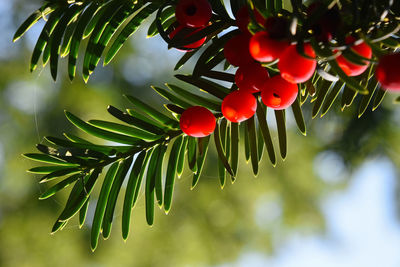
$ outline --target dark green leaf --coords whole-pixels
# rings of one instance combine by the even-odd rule
[[[239,152],[239,124],[237,123],[231,123],[231,142],[230,140],[231,146],[231,156],[230,158],[232,170],[234,174],[235,175],[231,177],[235,177],[237,175],[238,167],[238,162],[239,156],[238,158]]]
[[[60,55],[60,47],[63,36],[68,24],[77,16],[86,5],[84,4],[82,5],[72,5],[64,14],[56,26],[53,33],[51,35],[50,40],[48,44],[50,51],[50,68],[53,79],[55,81],[57,77],[58,63],[58,59]]]
[[[172,17],[173,17],[175,21],[175,15],[174,17],[175,12],[175,8],[174,6],[170,6],[163,10],[159,18],[160,19],[162,24],[163,24],[169,19]],[[156,20],[154,20],[150,25],[148,29],[147,35],[148,39],[150,37],[152,37],[158,34],[158,30],[156,24]],[[164,28],[165,30],[165,27]]]
[[[91,248],[94,252],[98,244],[98,240],[100,233],[108,200],[112,185],[116,174],[119,167],[119,162],[116,162],[111,165],[106,174],[101,188],[96,207],[91,228]]]
[[[54,3],[47,2],[40,8],[31,14],[20,26],[15,33],[13,38],[13,42],[15,42],[24,35],[25,31],[26,32],[42,18],[44,18],[56,9],[57,5],[58,4]]]
[[[326,99],[322,107],[321,116],[322,117],[328,112],[331,107],[342,89],[344,88],[345,84],[345,83],[339,81],[335,83],[335,85],[331,89],[327,95]]]
[[[292,105],[292,109],[297,126],[301,133],[305,136],[306,134],[306,127],[304,119],[302,110],[300,104],[300,98],[299,95]]]
[[[122,161],[119,164],[118,170],[115,175],[115,177],[112,183],[111,189],[108,196],[106,208],[104,214],[104,218],[102,224],[102,234],[105,239],[109,237],[111,230],[114,213],[118,197],[121,187],[129,169],[130,169],[132,162],[133,158],[132,156]]]
[[[372,109],[373,111],[377,108],[378,108],[381,103],[383,99],[386,94],[387,91],[382,89],[383,88],[379,88],[379,89],[376,94],[374,100]]]
[[[276,158],[273,144],[271,136],[269,130],[267,122],[266,111],[260,101],[258,101],[258,104],[256,112],[257,113],[257,117],[259,124],[264,140],[270,160],[273,166],[277,165],[276,164]]]
[[[67,203],[64,209],[58,219],[58,220],[63,221],[65,221],[69,219],[79,211],[82,207],[88,198],[92,191],[97,180],[99,173],[100,175],[100,170],[98,169],[94,169],[89,175],[87,182],[83,185],[80,186],[80,190],[75,194],[72,197]],[[79,183],[79,181],[76,182]]]
[[[367,95],[362,96],[361,101],[359,107],[358,114],[358,118],[359,118],[363,115],[367,108],[375,92],[377,92],[379,89],[379,84],[378,82],[374,80],[370,80],[371,87],[372,87],[369,94]]]
[[[89,205],[90,197],[86,200],[86,201],[81,209],[80,208],[79,215],[79,228],[82,228],[84,224]]]
[[[55,171],[68,168],[70,167],[62,166],[42,166],[40,167],[35,167],[28,170],[28,172],[36,174],[48,174]]]
[[[50,15],[38,38],[38,39],[32,53],[30,68],[31,72],[35,70],[37,66],[37,64],[42,53],[49,40],[50,36],[60,19],[63,12],[64,12],[64,8],[59,8],[50,14]]]
[[[125,95],[125,96],[137,109],[142,111],[157,121],[170,128],[177,129],[179,129],[179,123],[175,120],[174,120],[163,114],[154,108],[135,97],[129,95]]]
[[[154,204],[155,186],[155,182],[157,170],[159,155],[162,149],[162,145],[159,145],[155,147],[154,151],[151,156],[147,172],[145,184],[145,200],[146,218],[147,224],[151,226],[154,222]]]
[[[326,96],[328,91],[332,85],[332,82],[326,80],[322,80],[322,81],[321,85],[319,85],[317,94],[316,96],[316,100],[313,107],[312,112],[312,118],[315,118],[319,112],[321,108]]]
[[[145,131],[147,131],[154,134],[161,135],[165,133],[163,128],[161,127],[156,126],[155,123],[150,123],[137,117],[134,117],[126,113],[125,113],[118,109],[110,105],[109,107],[108,105],[107,111],[112,115],[118,119],[133,126]]]
[[[283,110],[275,110],[276,124],[277,122],[278,138],[279,142],[280,152],[282,159],[285,159],[287,154],[287,141],[286,130],[285,115],[285,111]]]
[[[253,172],[256,177],[258,174],[258,155],[257,144],[256,139],[257,141],[256,129],[255,125],[254,116],[245,121],[246,127],[247,133],[248,131],[249,143],[249,149]]]
[[[117,123],[100,120],[89,120],[88,122],[89,124],[105,130],[110,131],[121,134],[136,138],[141,139],[148,142],[155,141],[163,137],[161,135],[157,135],[135,128]]]
[[[130,144],[132,145],[138,143],[139,140],[136,138],[107,131],[100,129],[89,124],[83,121],[71,113],[65,110],[65,114],[68,120],[78,128],[82,130],[87,133],[103,139],[120,143],[125,144]]]
[[[162,207],[163,203],[163,194],[162,179],[163,163],[167,148],[167,145],[161,145],[161,147],[158,158],[156,167],[155,180],[155,193],[157,202],[160,207]]]
[[[221,143],[223,151],[228,161],[229,161],[229,157],[227,153],[226,145],[227,141],[227,120],[223,119],[220,123],[220,131]],[[223,163],[222,162],[220,158],[218,158],[218,170],[219,178],[221,189],[224,188],[226,180],[226,171]]]
[[[81,174],[75,174],[65,179],[53,186],[48,189],[43,193],[40,195],[39,199],[42,200],[46,199],[52,196],[58,192],[59,191],[67,187],[78,179],[83,175]]]
[[[164,192],[164,209],[167,214],[171,208],[175,178],[177,173],[177,169],[179,160],[182,155],[181,154],[185,149],[186,148],[182,147],[183,141],[183,136],[181,136],[177,138],[172,146],[169,158],[166,176]]]
[[[135,32],[144,20],[158,8],[157,4],[149,4],[141,10],[129,21],[113,43],[107,53],[104,60],[104,65],[106,65],[111,61],[122,46],[127,39]]]
[[[222,162],[225,168],[228,172],[230,175],[234,176],[234,175],[231,168],[222,146],[220,135],[220,127],[218,123],[217,122],[214,132],[214,140],[216,148],[219,158]]]
[[[209,109],[216,111],[220,111],[221,107],[221,103],[218,102],[208,98],[194,94],[175,85],[171,84],[166,84],[170,89],[185,99],[195,104],[196,105],[202,106]]]
[[[49,155],[36,153],[27,153],[22,155],[27,158],[35,161],[47,163],[56,165],[65,166],[79,166],[79,164],[77,164],[71,163],[66,161]]]
[[[193,190],[195,186],[196,186],[198,182],[203,169],[204,164],[208,149],[209,144],[210,136],[206,136],[208,137],[199,138],[198,141],[200,155],[199,156],[197,159],[197,164],[198,168],[196,173],[194,173],[192,181],[191,189]]]
[[[197,160],[196,155],[197,157],[197,152],[196,147],[197,149],[196,142],[196,138],[189,136],[187,137],[188,141],[187,149],[188,163],[189,167],[193,172],[197,172]]]
[[[145,161],[146,155],[146,151],[142,151],[137,157],[131,171],[129,179],[126,188],[124,202],[123,206],[122,221],[122,236],[125,241],[128,237],[129,233],[130,221],[131,211],[133,206],[133,202],[136,189],[138,187],[139,175],[142,169],[144,170],[146,166],[144,163],[148,161]]]
[[[183,108],[184,109],[186,109],[192,106],[192,105],[181,99],[167,90],[159,87],[153,86],[152,87],[155,91],[166,99],[175,104]]]
[[[193,85],[199,88],[204,91],[205,91],[214,96],[221,99],[224,99],[226,95],[228,95],[231,91],[231,90],[219,84],[213,82],[206,79],[200,78],[196,78],[190,75],[183,75],[179,74],[174,76],[177,78],[183,81]]]
[[[188,51],[179,59],[174,68],[175,71],[180,69],[189,59],[190,61],[190,58],[199,50],[195,50],[191,51]]]
[[[89,7],[83,12],[79,19],[75,30],[71,40],[69,57],[68,62],[68,71],[70,80],[74,79],[76,72],[76,66],[79,49],[79,46],[83,37],[86,26],[87,27],[90,20],[95,14],[100,14],[103,12],[96,13],[99,9],[100,5],[97,1],[91,3]]]
[[[61,177],[64,176],[81,172],[81,169],[77,168],[72,168],[68,167],[66,168],[54,171],[44,176],[40,179],[40,183],[42,183],[50,181]]]
[[[179,154],[179,158],[177,164],[177,172],[179,178],[182,175],[184,167],[185,157],[186,149],[188,142],[189,137],[185,136],[184,135],[182,145]]]

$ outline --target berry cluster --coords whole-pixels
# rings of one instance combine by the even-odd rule
[[[227,41],[224,47],[224,56],[229,63],[237,68],[235,75],[235,83],[238,89],[227,95],[222,101],[221,110],[224,117],[228,120],[235,123],[241,122],[250,118],[255,114],[257,107],[257,97],[261,95],[261,100],[267,107],[278,110],[290,107],[296,99],[298,94],[298,84],[308,81],[314,74],[317,64],[316,54],[311,44],[307,42],[298,45],[290,39],[290,23],[285,17],[275,17],[265,18],[255,8],[254,13],[255,22],[264,30],[251,33],[248,28],[250,21],[249,7],[244,6],[236,13],[236,25],[241,32]],[[205,27],[209,22],[212,15],[212,8],[206,0],[180,0],[176,7],[176,18],[180,25],[170,34],[171,38],[184,28],[193,28],[192,32],[183,37],[189,36]],[[350,54],[356,54],[362,58],[357,64],[350,60],[340,51],[334,50],[335,60],[344,73],[349,76],[358,76],[365,72],[368,68],[372,58],[372,49],[368,44],[350,35],[345,40]],[[212,133],[215,127],[215,118],[211,112],[205,108],[196,106],[185,110],[181,117],[181,128],[186,134],[196,137],[206,136]],[[376,70],[376,77],[384,90],[400,90],[400,54],[391,54],[381,58]],[[336,37],[341,21],[338,9],[328,9],[314,24],[309,26],[310,30],[317,41],[325,43],[330,42]],[[320,2],[315,2],[306,10],[307,16],[311,16],[321,8]],[[191,49],[200,47],[204,43],[205,38],[184,47]],[[277,64],[278,72],[270,72],[262,64]]]
[[[178,24],[169,35],[169,38],[173,39],[173,38],[181,33],[183,38],[187,38],[201,30],[205,28],[208,24],[211,18],[212,14],[212,8],[207,0],[180,0],[177,5],[175,11],[175,17],[178,23]],[[190,51],[191,49],[195,49],[203,45],[206,39],[206,37],[190,44],[183,46],[185,48]]]

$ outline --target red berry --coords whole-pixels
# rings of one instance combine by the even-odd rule
[[[203,107],[199,106],[194,106],[185,110],[182,114],[180,118],[180,127],[183,132],[190,136],[195,137],[204,137],[209,135],[215,130],[216,120],[213,114],[207,109]]]
[[[375,75],[377,80],[379,81],[383,89],[395,91],[400,91],[400,53],[395,53],[393,54],[389,54],[381,57],[377,66]]]
[[[256,60],[263,62],[267,62],[272,61],[278,58],[281,54],[285,48],[289,46],[289,43],[285,40],[280,40],[269,38],[268,33],[263,31],[262,32],[258,32],[250,38],[249,48],[251,56]]]
[[[261,90],[263,83],[269,78],[269,74],[267,70],[260,64],[256,62],[246,65],[240,66],[237,70],[235,76],[235,84],[239,87],[240,91],[245,91],[251,93],[255,93]]]
[[[248,29],[248,25],[250,21],[250,17],[248,7],[246,6],[242,6],[238,11],[236,15],[236,24],[240,30],[244,33],[249,33]],[[258,11],[256,8],[254,11],[255,18],[258,23],[262,25],[264,25],[266,20],[265,19]]]
[[[233,37],[229,40],[226,43],[224,47],[224,54],[227,61],[231,64],[235,66],[239,66],[248,64],[254,61],[250,54],[249,49],[249,43],[251,35],[247,34],[240,34]]]
[[[317,62],[315,60],[307,58],[298,53],[297,50],[296,45],[291,45],[285,49],[279,58],[278,67],[281,73],[282,78],[292,83],[301,83],[306,81],[311,78],[315,70]],[[304,51],[307,56],[311,57],[315,57],[315,53],[310,44],[306,43],[304,46]]]
[[[296,100],[298,92],[298,88],[297,84],[291,83],[282,78],[282,77],[278,75],[271,78],[265,83],[261,92],[261,97],[264,104],[269,107],[273,109],[279,110],[288,108]]]
[[[179,23],[185,26],[190,27],[199,27],[207,25],[211,18],[212,14],[212,9],[210,5],[207,0],[180,0],[177,5],[175,11],[175,16]]]
[[[182,26],[183,25],[179,25],[169,34],[169,38],[172,39],[173,39],[175,35],[182,31],[186,31],[188,33],[184,36],[185,38],[189,37],[194,34],[203,29],[205,27],[200,27],[195,29]],[[184,46],[185,48],[194,49],[200,47],[205,42],[206,38],[205,36],[204,38],[200,39],[199,40],[192,43]],[[189,50],[181,50],[186,52]]]
[[[257,102],[255,97],[251,93],[245,92],[247,91],[236,90],[225,97],[222,103],[221,108],[223,114],[226,119],[232,122],[241,122],[246,120],[250,118],[255,114],[257,106]]]
[[[365,62],[365,65],[361,65],[355,64],[347,60],[344,56],[341,55],[336,58],[336,60],[340,68],[349,76],[357,76],[361,74],[368,68],[369,62]],[[372,49],[364,42],[360,43],[362,44],[352,46],[351,49],[356,53],[363,57],[370,59],[372,56]],[[357,40],[353,37],[349,35],[346,39],[346,43],[349,44],[354,42]]]

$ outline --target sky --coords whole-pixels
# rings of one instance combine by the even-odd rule
[[[364,163],[353,175],[352,180],[347,190],[341,191],[329,196],[323,201],[322,206],[327,222],[327,234],[323,236],[311,236],[293,235],[282,245],[274,256],[270,257],[260,253],[248,251],[243,252],[237,262],[225,264],[219,267],[236,266],[248,266],[257,267],[261,266],[276,267],[372,267],[380,266],[391,267],[400,267],[400,229],[395,212],[395,202],[394,195],[396,174],[395,169],[391,162],[385,158],[375,158]]]

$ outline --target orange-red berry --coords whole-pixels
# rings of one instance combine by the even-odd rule
[[[249,50],[252,57],[256,60],[262,62],[269,62],[279,58],[282,53],[289,45],[288,41],[270,38],[267,32],[261,31],[252,36],[250,40],[249,46]]]
[[[394,54],[389,54],[381,57],[377,66],[375,75],[377,80],[379,81],[383,89],[394,91],[400,91],[400,53],[392,53]]]
[[[246,120],[250,118],[255,114],[257,107],[257,102],[255,97],[250,93],[245,91],[237,90],[231,93],[225,97],[222,103],[221,108],[222,113],[224,117],[228,120],[232,122],[241,122]]]
[[[241,66],[237,69],[235,76],[235,82],[241,91],[245,91],[251,93],[255,93],[260,91],[265,81],[269,78],[269,74],[267,70],[260,64],[255,62],[249,64]]]
[[[360,65],[353,63],[349,61],[342,55],[341,55],[336,58],[336,60],[340,68],[349,76],[357,76],[361,74],[368,68],[369,62],[365,61],[365,65]],[[364,41],[360,44],[351,46],[351,49],[356,53],[365,58],[371,59],[372,55],[372,50]],[[349,36],[346,39],[346,44],[350,44],[356,41],[355,37]]]
[[[211,18],[212,14],[212,10],[211,6],[207,0],[180,0],[177,5],[175,11],[175,16],[179,23],[185,26],[190,27],[201,27],[207,25]]]
[[[194,106],[185,110],[182,114],[180,118],[180,127],[183,132],[190,136],[195,137],[204,137],[210,135],[214,131],[216,124],[216,120],[213,114],[207,109],[203,107],[199,106]]]
[[[239,66],[248,64],[254,61],[250,54],[249,49],[249,44],[251,35],[242,33],[237,35],[233,37],[229,40],[226,43],[224,47],[224,55],[227,61],[231,64],[235,66]]]
[[[169,34],[169,38],[172,39],[180,32],[182,31],[186,31],[186,34],[184,34],[184,37],[187,38],[196,33],[204,28],[205,27],[193,28],[185,27],[181,25],[179,25]],[[194,42],[187,45],[183,46],[184,48],[195,49],[201,46],[202,46],[206,39],[206,37],[203,38],[198,40]],[[181,50],[186,52],[189,50]]]
[[[278,67],[281,73],[282,78],[292,83],[301,83],[306,81],[311,78],[316,68],[317,60],[307,58],[301,55],[297,50],[296,45],[291,45],[285,49],[279,58]],[[304,54],[314,59],[315,53],[310,44],[304,43]]]
[[[287,81],[280,76],[276,75],[265,82],[263,88],[261,92],[261,97],[264,104],[270,108],[278,110],[285,109],[292,105],[295,100],[296,100],[298,92],[298,88],[297,84],[291,83]]]

